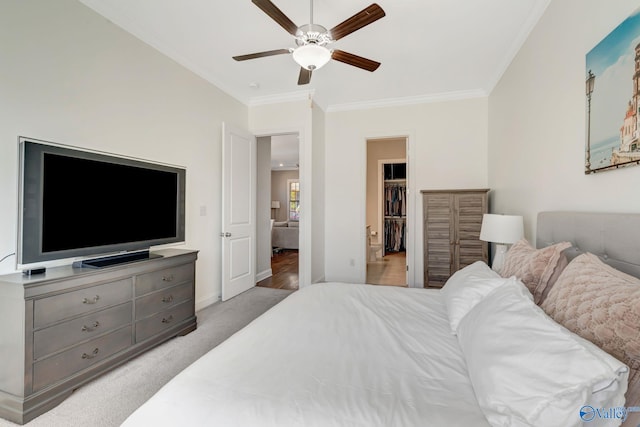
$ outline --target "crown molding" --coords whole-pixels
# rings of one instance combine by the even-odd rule
[[[490,94],[497,85],[529,37],[531,33],[544,14],[551,1],[552,0],[543,0],[535,2],[526,22],[522,25],[521,30],[517,37],[514,40],[511,46],[497,70],[487,87],[487,93]]]
[[[380,108],[411,105],[427,103],[432,103],[487,97],[487,92],[481,89],[475,89],[464,91],[455,91],[436,94],[422,95],[366,101],[341,104],[334,104],[327,107],[326,112],[335,112],[357,110]]]
[[[249,101],[247,106],[251,107],[288,102],[312,100],[315,90],[305,90],[303,91],[299,91],[277,94],[256,97],[252,97]]]
[[[141,29],[129,15],[120,8],[114,6],[110,3],[104,2],[97,0],[79,0],[84,6],[92,10],[106,19],[112,24],[137,39],[141,42],[150,46],[162,54],[211,84],[224,93],[242,104],[247,105],[247,100],[237,94],[232,88],[213,76],[211,72],[197,65],[192,61],[176,52],[173,48],[162,41],[156,35]]]

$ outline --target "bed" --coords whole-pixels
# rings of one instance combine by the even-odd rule
[[[625,407],[636,405],[635,380],[638,366],[610,355],[618,350],[593,338],[599,346],[569,330],[576,322],[566,318],[567,329],[539,308],[546,306],[557,317],[573,310],[560,311],[567,299],[567,273],[584,258],[577,254],[592,251],[628,273],[640,276],[640,252],[630,236],[640,231],[640,215],[611,216],[600,214],[544,213],[539,215],[537,243],[540,248],[525,248],[540,264],[539,254],[553,254],[554,268],[542,267],[546,283],[555,274],[556,283],[549,289],[540,289],[540,279],[533,288],[515,275],[499,276],[483,263],[476,263],[454,274],[442,290],[401,288],[337,283],[317,284],[296,292],[180,373],[127,419],[123,426],[169,425],[246,426],[525,426],[618,425],[626,419],[625,426],[637,419]],[[633,285],[631,277],[620,272],[623,285]],[[511,268],[521,268],[526,262],[514,257]],[[628,332],[635,343],[638,323]],[[635,358],[634,347],[625,349]]]

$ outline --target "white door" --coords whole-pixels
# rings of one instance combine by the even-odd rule
[[[222,194],[223,198],[222,215],[222,292],[221,299],[225,301],[255,286],[256,222],[256,141],[255,137],[242,129],[238,129],[223,123],[223,137]]]

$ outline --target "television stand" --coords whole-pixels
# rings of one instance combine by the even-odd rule
[[[196,329],[195,302],[195,265],[198,251],[168,248],[158,251],[163,257],[117,265],[110,268],[73,268],[69,265],[47,268],[45,273],[33,276],[24,276],[21,272],[0,276],[0,381],[0,417],[19,424],[26,423],[59,404],[81,386],[152,348],[174,337],[186,334]]]
[[[146,260],[163,257],[162,255],[149,253],[148,249],[144,251],[134,252],[102,257],[77,261],[73,263],[73,267],[78,268],[102,268],[122,264],[144,260]]]

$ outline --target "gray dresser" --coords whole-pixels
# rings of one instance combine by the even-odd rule
[[[27,277],[19,273],[0,277],[0,417],[22,424],[27,422],[57,405],[81,385],[153,347],[175,336],[187,334],[196,328],[195,305],[195,263],[198,251],[167,249],[155,252],[163,257],[99,269],[60,267],[51,268],[43,275]]]

